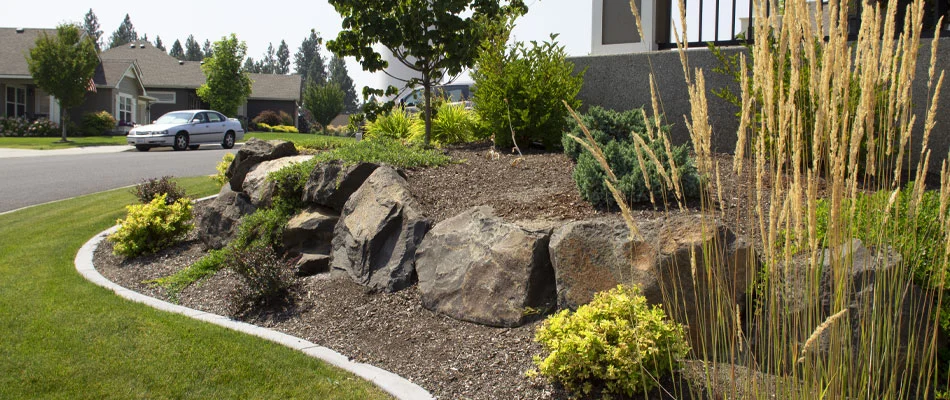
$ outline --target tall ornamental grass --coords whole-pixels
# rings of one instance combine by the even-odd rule
[[[940,171],[929,171],[931,157],[945,158],[946,154],[934,154],[928,146],[945,74],[934,67],[938,40],[933,38],[927,75],[916,76],[925,1],[917,0],[907,7],[902,31],[897,32],[897,2],[863,4],[858,41],[848,42],[848,3],[834,0],[828,3],[784,0],[782,22],[765,10],[781,10],[777,1],[754,0],[754,41],[752,52],[750,67],[741,56],[741,112],[733,172],[719,168],[711,154],[713,130],[709,123],[704,71],[688,66],[685,4],[680,0],[679,29],[675,33],[691,105],[690,115],[685,116],[699,172],[712,183],[703,194],[702,207],[706,224],[725,217],[717,190],[722,174],[750,172],[753,178],[745,195],[754,200],[739,220],[725,222],[755,238],[760,268],[747,270],[745,281],[729,275],[724,258],[710,247],[693,256],[693,274],[663,294],[666,307],[676,319],[689,323],[684,300],[695,296],[700,315],[687,329],[696,331],[688,358],[701,361],[705,389],[717,393],[713,398],[872,399],[932,398],[947,386],[947,377],[938,367],[938,335],[936,309],[943,307],[947,273],[939,273],[915,282],[914,274],[923,264],[943,266],[931,270],[944,272],[950,257],[950,217],[950,168],[945,160]],[[863,235],[873,260],[898,260],[893,268],[875,271],[872,281],[857,281],[868,274],[854,274],[848,252],[855,247],[853,222],[860,215],[879,215],[876,235]],[[923,183],[929,172],[940,173],[938,223],[924,230],[887,221],[918,221],[927,189]],[[599,160],[607,175],[606,180],[634,236],[638,225],[616,188],[617,180],[592,136],[575,138]],[[902,255],[895,244],[914,235],[937,237],[939,251]],[[914,79],[926,79],[929,99],[923,119],[913,113],[912,90]],[[664,188],[672,199],[682,199],[678,166],[672,163],[664,172]],[[639,162],[648,164],[659,157],[649,146],[637,146]],[[662,127],[659,94],[653,84],[653,125]],[[887,201],[855,201],[861,194],[883,192]],[[907,206],[900,206],[901,187],[914,180]],[[700,397],[695,384],[688,394],[665,388],[674,398]],[[754,282],[753,287],[733,287],[728,282]],[[642,37],[637,6],[630,1]],[[819,222],[819,204],[827,208]]]

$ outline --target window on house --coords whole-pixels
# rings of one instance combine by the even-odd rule
[[[157,92],[149,91],[148,95],[153,97],[158,100],[154,103],[167,104],[175,104],[177,101],[177,97],[175,92]]]
[[[132,111],[133,107],[133,99],[131,96],[121,95],[119,97],[119,113],[118,111],[119,120],[125,122],[133,122],[133,115]]]
[[[17,87],[7,87],[6,94],[6,116],[24,116],[26,113],[26,92],[25,88]]]

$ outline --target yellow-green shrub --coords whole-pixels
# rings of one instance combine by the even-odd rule
[[[216,169],[217,173],[210,178],[222,186],[228,182],[228,179],[226,175],[226,172],[230,165],[233,161],[236,156],[232,153],[225,153],[220,162],[216,165]]]
[[[114,243],[114,254],[132,257],[157,251],[173,244],[185,236],[194,227],[190,223],[192,216],[192,208],[191,199],[183,198],[170,205],[165,204],[167,195],[163,194],[156,197],[148,204],[127,205],[128,213],[126,219],[116,221],[120,226],[116,232],[108,236],[107,240]]]
[[[534,360],[539,369],[529,374],[539,373],[571,390],[589,393],[596,387],[603,386],[603,394],[623,394],[629,396],[649,390],[657,385],[655,380],[672,371],[688,351],[683,326],[668,320],[665,313],[659,306],[649,306],[637,286],[619,287],[597,294],[592,302],[579,308],[575,313],[565,310],[551,316],[538,328],[535,339],[549,354],[545,357],[535,356]]]
[[[476,141],[475,134],[479,122],[474,111],[466,109],[459,104],[444,103],[438,107],[435,115],[432,120],[432,128],[430,142],[435,145],[454,144]],[[409,139],[413,142],[423,143],[424,139],[424,129],[415,131]]]
[[[269,127],[271,132],[290,133],[299,133],[298,129],[296,127],[289,125],[278,125],[276,126]]]
[[[401,140],[406,140],[414,136],[418,136],[421,131],[424,135],[424,123],[417,114],[409,113],[401,108],[394,108],[391,112],[378,116],[375,121],[367,122],[365,126],[365,130],[364,139],[387,138]]]

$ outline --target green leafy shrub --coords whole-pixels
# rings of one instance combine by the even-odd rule
[[[363,140],[328,151],[319,153],[309,161],[315,163],[336,160],[341,161],[345,164],[355,164],[361,162],[368,162],[386,164],[399,168],[433,167],[450,163],[452,159],[439,151],[431,149],[426,149],[417,145],[406,145],[396,140],[383,137],[372,140]]]
[[[302,162],[292,163],[268,174],[267,179],[275,183],[275,188],[273,194],[274,203],[280,202],[295,209],[299,209],[303,208],[304,204],[302,200],[304,187],[308,179],[316,164],[313,160],[309,160]]]
[[[226,175],[227,170],[235,158],[235,155],[232,153],[225,153],[221,161],[217,163],[216,168],[217,173],[210,178],[222,186],[228,183],[228,179]]]
[[[569,114],[561,101],[565,101],[576,110],[581,104],[576,97],[583,83],[583,72],[574,75],[574,64],[568,61],[564,47],[557,44],[555,35],[551,35],[551,41],[542,43],[532,42],[530,49],[522,42],[517,42],[510,49],[506,46],[513,23],[510,19],[507,23],[499,23],[490,28],[492,32],[480,47],[479,57],[471,74],[476,88],[473,98],[475,110],[495,137],[495,143],[500,146],[512,147],[511,130],[516,134],[518,145],[526,146],[533,142],[539,142],[549,149],[558,146]]]
[[[694,161],[689,152],[687,145],[675,146],[670,145],[668,153],[665,138],[668,134],[668,127],[654,130],[654,138],[648,134],[641,110],[637,109],[619,112],[592,107],[590,112],[580,117],[586,126],[592,127],[591,134],[602,150],[607,161],[618,180],[616,187],[629,203],[651,201],[651,192],[654,199],[662,199],[664,192],[671,193],[674,189],[671,185],[674,176],[661,174],[656,162],[663,166],[662,171],[671,171],[670,160],[676,165],[681,192],[684,198],[696,198],[700,192],[700,181]],[[566,155],[578,161],[572,174],[582,198],[598,207],[615,206],[616,202],[605,182],[607,175],[594,156],[565,135],[562,141]],[[638,149],[632,134],[637,135],[647,147],[638,157]],[[572,134],[584,136],[575,121],[572,128]],[[640,162],[642,158],[649,183],[648,187]]]
[[[80,126],[81,133],[85,136],[99,136],[103,135],[107,132],[115,129],[117,123],[115,118],[111,114],[106,111],[99,111],[84,114],[81,121]]]
[[[355,135],[356,132],[361,132],[366,121],[366,117],[364,113],[360,112],[349,114],[347,129],[348,132]]]
[[[425,128],[424,123],[416,114],[410,113],[402,108],[398,107],[393,109],[389,112],[378,116],[375,121],[367,122],[365,126],[365,132],[363,138],[369,140],[380,138],[385,138],[401,140],[406,140],[412,137],[421,137],[424,133]]]
[[[292,285],[292,278],[287,263],[279,258],[274,249],[269,246],[262,246],[236,250],[227,254],[223,261],[225,267],[236,273],[242,284],[232,293],[231,304],[231,311],[233,315],[239,315],[256,308],[276,305],[285,300]]]
[[[24,136],[29,125],[29,121],[25,118],[21,117],[0,117],[0,136],[9,137],[15,137]]]
[[[172,204],[167,204],[165,194],[160,194],[147,204],[131,205],[127,206],[128,214],[126,219],[116,221],[120,226],[116,232],[108,236],[108,240],[114,244],[114,254],[133,257],[143,254],[152,253],[175,243],[186,235],[194,227],[190,223],[192,216],[192,205],[190,199],[182,198]]]
[[[432,129],[430,141],[432,144],[439,145],[464,143],[474,141],[478,124],[477,117],[473,111],[465,109],[463,105],[455,104],[443,103],[438,109],[432,121]],[[410,141],[420,143],[424,141],[424,130],[416,132],[409,139]]]
[[[272,207],[259,209],[243,218],[238,228],[238,232],[228,247],[233,250],[240,250],[264,246],[268,246],[277,251],[281,250],[283,230],[287,223],[296,211],[293,207],[281,202],[275,202]]]
[[[662,308],[649,305],[637,286],[619,287],[596,295],[591,303],[581,306],[574,313],[564,310],[548,318],[537,330],[535,340],[543,346],[546,357],[535,356],[534,361],[540,374],[562,384],[568,389],[588,394],[596,387],[603,387],[604,395],[615,394],[632,396],[649,390],[657,385],[656,380],[672,371],[689,351],[682,326],[668,320]]]
[[[133,189],[133,193],[138,198],[141,203],[145,204],[149,203],[158,197],[164,195],[166,200],[166,204],[172,204],[180,199],[185,197],[185,191],[174,182],[170,176],[164,176],[160,178],[145,179]]]

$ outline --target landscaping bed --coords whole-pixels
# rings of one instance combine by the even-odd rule
[[[457,320],[423,308],[419,288],[415,286],[393,293],[375,292],[344,277],[332,277],[327,273],[297,279],[289,300],[281,306],[242,315],[243,321],[284,332],[336,350],[356,361],[370,363],[400,375],[422,386],[439,399],[531,399],[568,398],[567,392],[542,379],[525,377],[525,372],[533,367],[532,357],[541,353],[541,347],[532,340],[539,320],[514,328],[495,328]],[[617,214],[610,210],[597,210],[581,199],[571,177],[573,163],[562,153],[501,154],[495,159],[489,156],[489,145],[474,145],[445,150],[457,162],[440,167],[405,171],[411,192],[435,224],[474,206],[489,205],[505,220],[579,220]],[[235,274],[227,269],[186,288],[173,298],[162,288],[147,281],[167,276],[193,263],[205,254],[203,245],[193,232],[185,242],[151,255],[126,260],[112,254],[113,243],[104,242],[96,252],[95,265],[104,276],[125,287],[189,307],[222,315],[230,315],[229,299],[239,282]],[[732,193],[725,207],[729,220],[743,217],[742,184],[731,172],[731,157],[721,156],[723,193]],[[649,204],[641,204],[634,211],[637,218],[652,219],[668,213],[654,210]],[[196,213],[201,213],[204,205],[196,205]],[[688,209],[682,213],[696,213]]]

